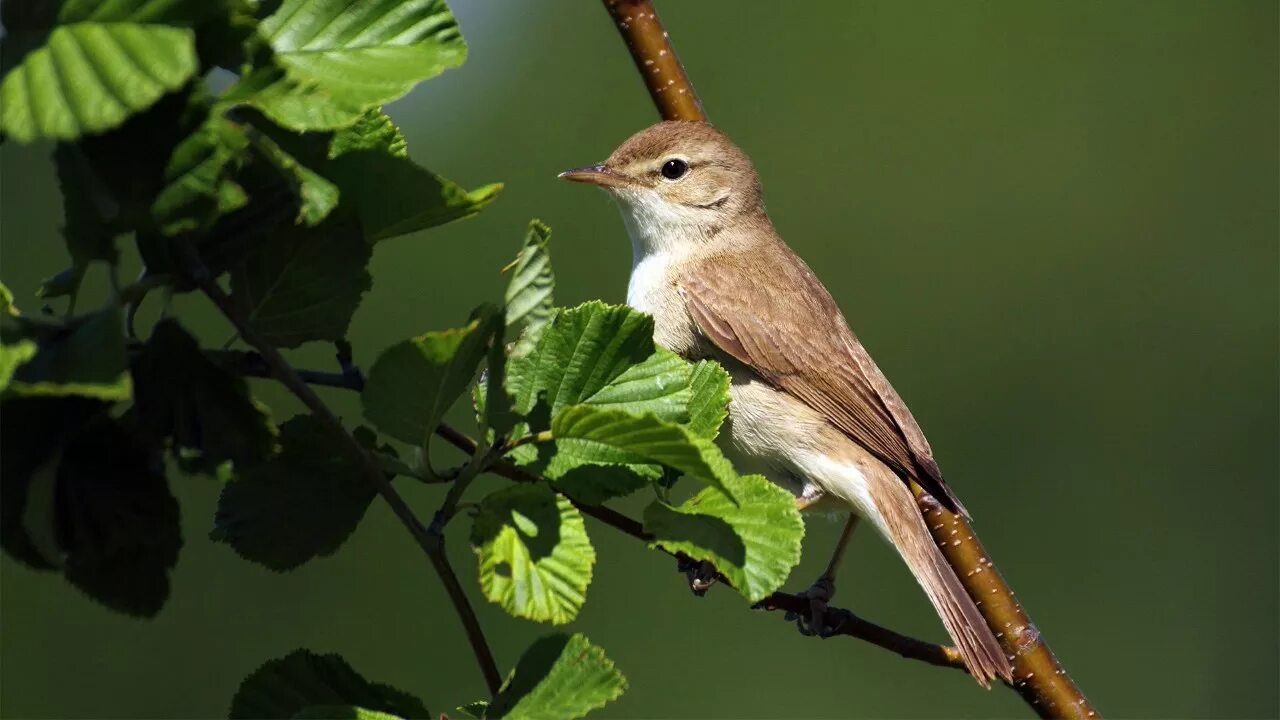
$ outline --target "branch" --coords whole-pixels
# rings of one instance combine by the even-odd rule
[[[1094,718],[1098,715],[1083,693],[1068,676],[997,570],[968,522],[941,507],[914,482],[912,489],[933,536],[1010,658],[1013,666],[1013,687],[1042,718]],[[649,0],[603,0],[605,7],[616,22],[650,94],[664,120],[706,121],[707,117]]]
[[[659,112],[664,120],[706,121],[707,117],[697,96],[654,9],[650,0],[604,0],[605,6],[623,38]]]
[[[445,554],[443,535],[431,532],[421,523],[376,462],[342,425],[340,420],[324,403],[298,372],[290,365],[277,348],[257,333],[203,263],[190,240],[175,240],[176,246],[192,280],[236,329],[242,339],[257,350],[258,359],[270,370],[270,375],[286,386],[330,432],[336,440],[340,440],[359,461],[363,475],[377,490],[428,557],[444,585],[464,628],[491,695],[496,697],[501,685],[501,677],[478,620]]]

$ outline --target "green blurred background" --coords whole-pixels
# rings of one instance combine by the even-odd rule
[[[913,409],[999,566],[1068,669],[1104,713],[1114,717],[1273,717],[1277,716],[1278,294],[1277,3],[1150,0],[1143,2],[671,2],[658,6],[711,117],[756,159],[776,226],[827,283],[853,325]],[[167,608],[151,623],[111,614],[59,580],[0,559],[0,714],[6,717],[209,717],[222,715],[240,678],[263,661],[301,646],[343,653],[364,675],[419,693],[437,713],[485,694],[460,628],[424,558],[381,503],[337,556],[282,576],[247,563],[206,539],[219,487],[209,478],[175,477],[186,541]],[[500,295],[499,269],[514,253],[530,216],[551,224],[560,303],[623,299],[630,255],[618,214],[601,192],[557,182],[557,171],[601,159],[656,114],[599,2],[452,2],[471,47],[470,61],[391,106],[418,161],[465,184],[508,183],[498,202],[475,219],[379,246],[372,268],[375,281],[351,328],[359,362],[407,335],[459,324],[473,305]],[[899,717],[1028,716],[1010,691],[980,692],[965,675],[910,662],[858,641],[804,639],[779,616],[752,612],[729,590],[693,599],[671,561],[591,521],[599,559],[589,601],[573,628],[604,647],[630,680],[631,690],[600,717]],[[2,277],[31,311],[38,280],[64,267],[59,197],[45,147],[0,147]],[[848,556],[837,602],[902,631],[943,639],[924,598],[890,550],[866,533]],[[510,618],[477,596],[478,610],[503,668],[546,628]],[[839,526],[813,518],[792,590],[816,577]],[[211,343],[229,334],[197,298],[181,298],[178,308]],[[474,588],[474,563],[460,522],[449,537],[462,580]],[[298,409],[276,386],[257,386],[281,419]],[[409,500],[425,514],[440,500],[435,490],[405,486]],[[295,354],[300,365],[329,367],[329,351],[314,347]],[[354,396],[333,391],[326,396],[349,419],[360,415]]]

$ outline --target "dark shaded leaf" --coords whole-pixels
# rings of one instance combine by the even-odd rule
[[[316,557],[333,555],[359,524],[377,491],[364,475],[359,459],[311,415],[299,415],[280,425],[281,454],[262,464],[243,470],[225,486],[220,497],[211,538],[231,545],[240,556],[276,571],[291,570]]]
[[[8,394],[28,396],[58,396],[77,395],[105,400],[125,400],[131,396],[131,383],[127,368],[122,312],[118,306],[112,305],[99,311],[75,318],[66,323],[0,315],[0,367],[13,370],[6,389]],[[31,354],[31,343],[35,344],[35,354]]]
[[[409,694],[387,685],[368,681],[359,674],[338,654],[317,654],[307,649],[298,649],[284,657],[268,661],[243,680],[231,702],[229,717],[233,719],[243,718],[282,719],[297,717],[321,717],[308,709],[317,706],[340,707],[352,706],[409,720],[428,719],[431,715],[421,701]],[[335,715],[323,717],[350,717],[368,720],[366,715]]]
[[[599,647],[592,645],[583,634],[568,635],[556,634],[536,640],[525,652],[507,679],[498,695],[488,707],[485,717],[513,720],[539,720],[580,718],[618,698],[627,689],[627,682]]]
[[[271,423],[265,407],[250,396],[246,381],[213,363],[201,351],[197,342],[175,320],[167,319],[157,324],[146,344],[133,362],[135,405],[141,425],[156,438],[171,437],[175,452],[185,466],[209,473],[226,461],[232,461],[237,468],[250,466],[274,454],[278,448],[275,424]]]
[[[359,228],[351,221],[339,221],[335,218],[315,228],[294,227],[283,230],[233,268],[231,276],[232,298],[246,315],[254,328],[277,347],[292,348],[313,340],[337,341],[343,339],[364,292],[370,289],[372,281],[366,266],[372,253],[361,236]]]

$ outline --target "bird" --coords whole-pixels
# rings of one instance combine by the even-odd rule
[[[925,593],[955,645],[970,675],[986,688],[995,679],[1011,680],[1011,664],[977,607],[931,537],[909,486],[913,481],[950,511],[970,516],[943,477],[925,435],[907,407],[855,335],[834,299],[812,270],[780,237],[766,211],[760,179],[748,155],[723,132],[706,122],[664,121],[638,132],[622,143],[603,163],[564,171],[559,178],[602,187],[617,201],[631,245],[633,257],[626,304],[653,317],[655,343],[689,360],[711,358],[721,363],[731,377],[728,415],[719,441],[737,469],[758,472],[792,492],[800,509],[849,513],[827,569],[808,591],[813,626],[823,632],[822,614],[835,590],[835,577],[845,549],[860,517],[869,522],[897,551]]]

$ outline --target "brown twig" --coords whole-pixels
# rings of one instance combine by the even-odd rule
[[[406,502],[393,487],[381,468],[343,426],[340,420],[319,397],[314,390],[273,345],[256,331],[203,263],[191,242],[179,239],[175,243],[193,281],[235,328],[242,339],[256,350],[259,357],[271,371],[271,376],[286,386],[337,439],[344,443],[360,463],[362,473],[374,486],[431,561],[459,616],[491,695],[496,697],[501,685],[501,676],[477,618],[445,554],[443,535],[429,531],[418,519]]]
[[[935,540],[973,598],[1010,658],[1014,671],[1013,687],[1041,718],[1097,718],[1097,712],[1061,666],[1000,575],[968,522],[944,509],[913,483],[913,492]],[[602,0],[618,26],[655,104],[664,120],[706,121],[707,117],[649,0]]]
[[[654,9],[650,0],[604,0],[604,4],[625,42],[659,112],[664,120],[706,121],[707,117],[697,96]]]

